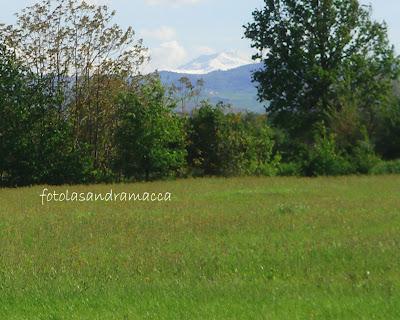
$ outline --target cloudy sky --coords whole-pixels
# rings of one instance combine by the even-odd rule
[[[123,26],[133,26],[139,36],[144,39],[145,44],[150,50],[152,58],[150,69],[173,69],[202,54],[224,51],[236,51],[240,54],[250,56],[249,42],[242,39],[243,33],[242,25],[251,20],[251,12],[256,8],[262,8],[263,0],[90,0],[90,2],[105,3],[117,11],[116,22]],[[374,17],[379,20],[384,20],[388,23],[390,37],[399,52],[400,44],[400,0],[362,0],[363,3],[372,4],[374,9]],[[36,0],[0,0],[0,22],[12,24],[15,20],[14,13],[29,5],[33,4]]]

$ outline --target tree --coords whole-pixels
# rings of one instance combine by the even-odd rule
[[[186,138],[185,136],[183,119],[173,112],[176,105],[171,100],[166,98],[165,90],[159,80],[155,78],[142,83],[139,89],[129,90],[122,94],[119,100],[117,126],[115,138],[116,152],[115,170],[128,179],[149,180],[179,175],[185,167],[186,152],[185,145]]]
[[[178,79],[178,84],[173,83],[170,89],[171,95],[179,102],[181,109],[181,113],[183,114],[187,113],[187,107],[194,98],[199,98],[202,90],[204,86],[204,79],[197,79],[196,83],[192,83],[190,79],[184,76]],[[198,101],[197,99],[193,104],[197,105]]]
[[[195,110],[192,116],[189,120],[189,155],[188,159],[191,166],[195,170],[194,174],[205,175],[214,175],[235,176],[249,174],[261,174],[270,175],[275,174],[278,158],[273,156],[273,150],[272,131],[267,125],[265,117],[248,114],[232,113],[225,113],[229,108],[221,103],[215,106],[203,101],[201,107]]]
[[[376,142],[377,150],[385,159],[396,159],[400,158],[400,97],[397,97],[389,107],[381,114],[377,136]]]
[[[40,79],[25,68],[15,55],[4,47],[0,45],[0,184],[14,186],[28,185],[35,183],[47,183],[56,184],[80,182],[84,181],[86,165],[83,156],[74,148],[72,129],[64,118],[59,118],[57,109],[58,97],[49,93],[47,79]]]
[[[189,152],[189,163],[191,167],[198,171],[199,175],[217,175],[221,173],[221,166],[219,150],[219,142],[218,133],[220,128],[224,122],[224,105],[213,106],[206,101],[202,101],[200,108],[196,109],[189,121],[189,144],[188,148]]]
[[[2,33],[6,45],[23,57],[26,64],[32,71],[41,77],[53,76],[54,85],[60,87],[64,90],[70,90],[70,78],[75,80],[73,84],[75,100],[79,100],[85,94],[84,87],[91,78],[99,74],[116,75],[126,78],[138,73],[139,68],[146,59],[146,50],[142,44],[142,39],[135,40],[135,33],[130,26],[126,31],[116,24],[111,24],[116,12],[111,10],[106,6],[96,6],[80,0],[44,0],[24,9],[17,16],[17,25],[2,26]]]
[[[346,109],[356,102],[357,115],[370,132],[374,131],[376,111],[384,106],[391,91],[391,80],[397,77],[399,60],[395,56],[394,49],[388,44],[386,24],[371,21],[371,8],[360,5],[357,0],[265,0],[264,8],[253,12],[254,21],[245,26],[245,36],[252,41],[252,47],[259,51],[253,58],[263,60],[264,68],[254,73],[253,79],[258,83],[258,93],[260,101],[270,101],[267,111],[274,124],[289,131],[292,137],[300,137],[306,140],[310,138],[313,126],[322,121],[330,126],[332,117],[347,113]]]
[[[141,40],[135,40],[135,33],[131,27],[124,30],[112,21],[116,13],[105,6],[93,5],[81,0],[43,0],[17,14],[17,24],[1,27],[1,34],[5,44],[22,58],[28,68],[40,78],[50,78],[50,88],[62,96],[58,108],[61,117],[68,117],[73,125],[76,147],[86,144],[91,146],[91,158],[95,167],[104,170],[110,161],[109,156],[108,134],[114,130],[115,105],[114,101],[118,91],[124,86],[138,78],[140,67],[147,58],[146,51]]]

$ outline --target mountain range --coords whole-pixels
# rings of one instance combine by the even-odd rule
[[[214,71],[225,71],[237,68],[244,65],[248,65],[253,63],[253,61],[234,52],[222,52],[214,54],[207,55],[203,55],[176,69],[177,70],[170,70],[177,73],[192,74],[207,74]]]
[[[258,63],[254,63],[234,53],[228,52],[202,56],[182,66],[175,70],[159,71],[161,81],[166,85],[178,84],[180,77],[187,77],[193,84],[201,79],[205,82],[201,95],[201,99],[207,99],[212,103],[216,103],[221,101],[228,104],[231,104],[234,110],[243,111],[264,112],[264,105],[257,101],[257,91],[255,85],[252,81],[252,73],[261,68],[262,64]]]

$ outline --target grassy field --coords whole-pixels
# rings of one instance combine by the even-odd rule
[[[260,178],[208,179],[111,186],[47,187],[59,191],[108,192],[112,186],[115,191],[138,192],[172,192],[171,202],[47,203],[42,206],[40,195],[43,187],[0,190],[0,319],[56,320],[61,319],[272,319],[400,319],[400,176],[303,179],[291,178]]]

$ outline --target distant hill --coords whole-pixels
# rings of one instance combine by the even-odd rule
[[[181,66],[175,70],[166,70],[179,73],[190,74],[207,74],[214,71],[225,71],[237,68],[241,66],[252,64],[254,63],[252,60],[237,53],[233,52],[221,52],[215,54],[203,55],[193,60],[188,63]]]
[[[200,79],[204,79],[204,87],[202,97],[208,99],[213,103],[216,103],[220,101],[231,104],[236,110],[245,110],[255,112],[263,112],[264,110],[263,104],[257,101],[257,92],[255,85],[252,81],[252,72],[261,68],[262,64],[248,64],[227,70],[219,70],[201,74],[185,73],[174,71],[161,71],[159,72],[162,82],[166,85],[177,84],[179,79],[182,77],[188,77],[193,84]],[[203,67],[208,63],[203,60]]]

